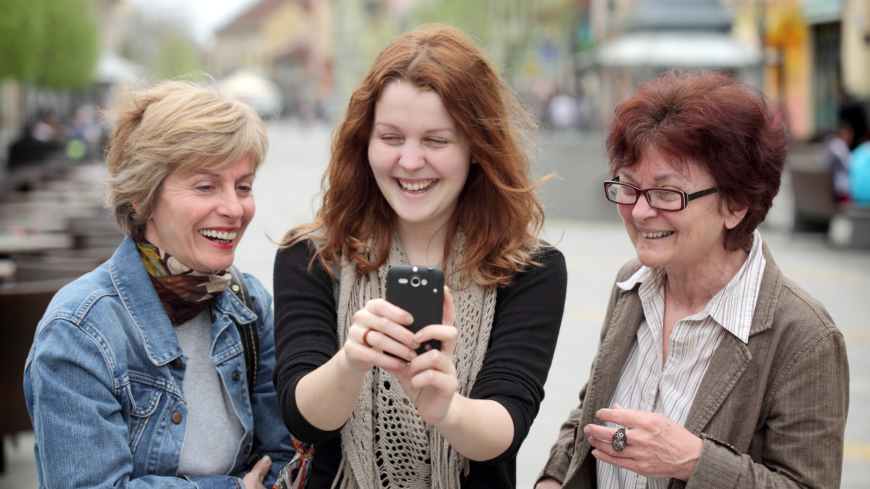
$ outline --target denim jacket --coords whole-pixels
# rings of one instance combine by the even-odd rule
[[[35,453],[40,488],[243,488],[244,462],[254,442],[274,462],[264,484],[268,488],[295,452],[281,416],[272,379],[275,360],[271,296],[257,279],[245,273],[253,301],[254,312],[230,291],[218,295],[211,308],[212,358],[245,432],[229,476],[176,477],[188,414],[183,389],[186,361],[176,336],[132,239],[127,238],[106,263],[61,289],[53,299],[38,326],[25,368],[24,387],[27,405],[36,434]],[[259,367],[253,398],[249,398],[242,345],[234,320],[244,323],[258,319],[261,348]]]

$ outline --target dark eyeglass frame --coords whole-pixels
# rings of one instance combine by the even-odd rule
[[[604,182],[605,196],[609,201],[619,205],[635,205],[641,194],[645,195],[649,205],[654,208],[665,211],[680,211],[685,209],[689,202],[701,197],[718,192],[718,187],[714,187],[689,194],[684,191],[675,189],[654,187],[652,188],[642,189],[630,184],[619,182],[619,175],[612,179]],[[681,207],[677,209],[665,209],[655,206],[649,196],[648,191],[655,191],[653,190],[671,192],[680,194],[682,198],[681,201]],[[611,199],[608,193],[608,188],[612,185],[618,185],[632,188],[636,191],[634,203],[628,203],[618,202]]]

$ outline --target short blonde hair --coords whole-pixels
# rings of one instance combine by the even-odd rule
[[[184,82],[170,81],[141,92],[130,93],[118,109],[110,113],[109,118],[115,124],[110,135],[107,163],[110,176],[107,181],[107,207],[112,211],[121,231],[135,239],[141,239],[144,231],[144,222],[150,215],[165,178],[175,170],[186,171],[212,170],[227,167],[247,155],[256,172],[264,158],[268,147],[265,126],[257,113],[249,106],[211,89]],[[132,207],[135,202],[139,207],[139,213]]]

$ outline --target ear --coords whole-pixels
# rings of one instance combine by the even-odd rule
[[[728,213],[726,213],[725,218],[725,225],[727,229],[734,229],[743,219],[748,211],[748,206],[744,205],[739,205],[733,204],[730,208]]]
[[[137,215],[141,216],[142,205],[138,202],[132,202],[131,204],[133,208]]]

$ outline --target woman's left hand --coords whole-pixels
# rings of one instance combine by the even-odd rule
[[[703,440],[691,433],[682,426],[662,415],[636,410],[627,409],[615,404],[613,409],[600,409],[597,414],[598,419],[625,427],[627,446],[619,453],[612,448],[611,440],[617,429],[598,425],[589,424],[583,429],[594,449],[591,454],[597,459],[610,464],[633,471],[645,477],[660,478],[672,478],[688,481],[701,454],[703,447]]]
[[[437,426],[447,418],[451,404],[458,388],[458,382],[452,358],[458,333],[454,326],[455,312],[453,300],[449,290],[445,287],[444,291],[443,324],[425,326],[413,338],[419,345],[431,340],[440,340],[441,350],[434,349],[416,357],[408,364],[406,369],[391,372],[400,382],[405,392],[417,408],[419,414],[426,423]]]

